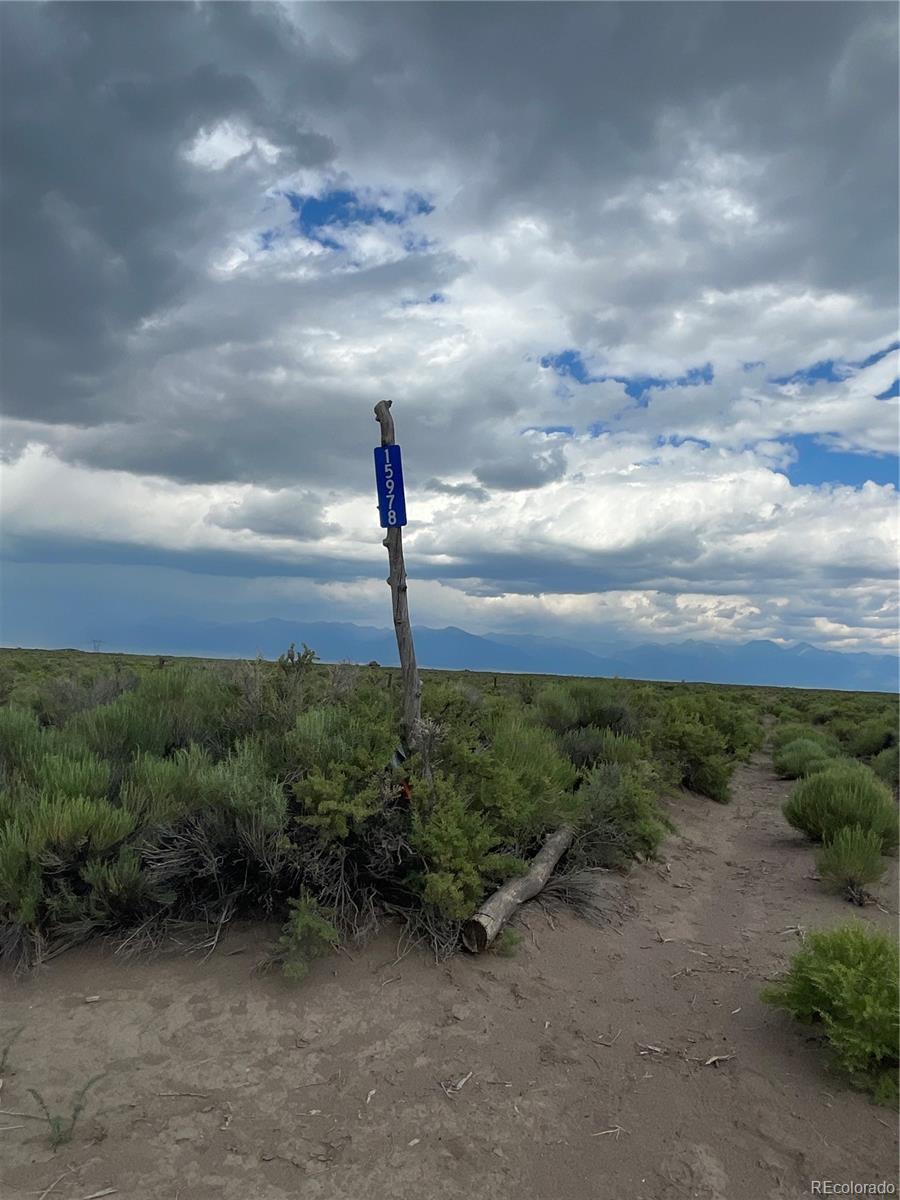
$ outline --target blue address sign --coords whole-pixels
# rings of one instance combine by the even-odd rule
[[[376,482],[381,526],[387,528],[407,525],[407,521],[403,480],[401,452],[398,445],[376,447],[374,451]]]

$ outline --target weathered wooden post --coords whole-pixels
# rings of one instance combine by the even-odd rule
[[[404,688],[401,728],[406,746],[420,716],[421,690],[408,608],[407,583],[402,542],[402,526],[406,524],[405,498],[400,447],[396,444],[394,424],[390,411],[392,400],[382,400],[374,407],[375,417],[381,428],[381,445],[374,450],[380,522],[387,531],[383,543],[388,552],[389,574],[387,581],[391,588],[393,619],[399,654]]]

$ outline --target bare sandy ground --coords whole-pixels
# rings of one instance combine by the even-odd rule
[[[385,935],[361,952],[320,962],[303,985],[250,973],[271,931],[257,927],[233,929],[208,962],[180,958],[121,965],[96,948],[70,953],[27,982],[0,981],[0,1048],[9,1030],[26,1026],[10,1053],[0,1106],[14,1114],[37,1111],[27,1088],[38,1088],[53,1111],[66,1110],[72,1091],[103,1070],[71,1142],[51,1151],[43,1125],[27,1116],[0,1116],[0,1197],[38,1196],[56,1180],[49,1200],[76,1200],[110,1188],[120,1200],[426,1200],[528,1197],[538,1200],[786,1200],[810,1195],[810,1180],[896,1181],[897,1141],[894,1117],[829,1074],[822,1050],[783,1015],[758,1002],[759,986],[785,967],[803,929],[833,925],[852,915],[896,929],[896,863],[879,894],[883,908],[853,909],[813,881],[813,853],[784,824],[778,808],[786,791],[761,755],[737,774],[735,800],[727,808],[687,795],[670,804],[680,832],[669,841],[665,863],[636,868],[625,885],[632,911],[603,930],[529,906],[522,915],[523,943],[515,959],[460,957],[440,966],[416,951],[396,962],[396,938]]]

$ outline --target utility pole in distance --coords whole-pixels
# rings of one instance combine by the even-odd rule
[[[403,708],[401,724],[404,739],[407,743],[420,716],[421,690],[408,608],[407,583],[402,542],[402,526],[407,524],[400,449],[395,440],[394,422],[390,412],[392,400],[383,400],[374,407],[375,417],[381,428],[381,445],[374,450],[380,522],[387,531],[382,543],[388,550],[389,574],[387,581],[391,589],[393,618],[404,686]]]

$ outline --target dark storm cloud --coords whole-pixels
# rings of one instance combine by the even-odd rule
[[[223,529],[255,532],[260,534],[308,541],[315,540],[337,532],[337,526],[321,519],[321,497],[311,492],[295,489],[285,489],[280,492],[266,492],[247,496],[238,502],[215,505],[207,514],[206,521]]]
[[[114,565],[173,568],[190,574],[247,578],[301,578],[321,582],[356,580],[382,563],[384,552],[376,540],[369,562],[312,554],[304,556],[288,555],[281,557],[270,552],[223,550],[181,550],[140,543],[101,539],[26,535],[4,537],[2,541],[3,557],[9,561],[26,564],[59,564]]]
[[[351,32],[363,67],[352,83],[355,104],[345,135],[363,146],[373,133],[364,114],[378,113],[412,159],[429,155],[436,140],[458,157],[492,165],[476,189],[467,189],[458,202],[478,220],[518,206],[552,213],[577,245],[596,233],[597,215],[591,204],[633,178],[651,189],[683,166],[682,126],[709,137],[721,150],[762,156],[769,161],[753,190],[763,217],[784,227],[769,247],[717,247],[717,268],[707,282],[741,287],[762,279],[801,277],[824,287],[855,286],[895,298],[895,257],[897,196],[896,13],[885,3],[778,3],[507,4],[345,4],[329,7],[325,23]],[[618,233],[634,231],[636,215],[622,211]],[[654,298],[655,277],[632,300]]]
[[[488,491],[484,488],[469,484],[449,484],[436,478],[425,480],[423,487],[425,491],[429,492],[474,500],[480,502],[486,501],[489,497]]]
[[[330,140],[302,127],[302,114],[274,108],[263,90],[268,54],[274,71],[303,68],[304,44],[272,6],[250,12],[237,5],[78,4],[6,5],[0,12],[3,188],[0,218],[4,257],[2,277],[3,392],[8,412],[74,423],[95,421],[107,374],[128,359],[125,337],[141,319],[178,303],[196,282],[203,265],[202,253],[238,186],[229,173],[201,179],[184,161],[180,149],[201,128],[229,118],[241,119],[287,152],[297,166],[324,164],[334,155]]]
[[[695,253],[674,272],[671,265],[628,267],[609,283],[607,299],[629,310],[642,309],[646,324],[701,286],[737,287],[780,278],[885,295],[895,288],[896,185],[895,14],[880,4],[346,4],[297,9],[293,21],[275,4],[52,4],[3,6],[3,392],[8,412],[78,425],[102,421],[133,361],[127,337],[143,319],[175,309],[201,289],[206,257],[227,214],[262,186],[234,169],[203,173],[185,163],[180,150],[199,129],[233,118],[285,151],[295,167],[322,165],[346,150],[414,171],[441,156],[452,166],[476,170],[451,207],[456,218],[471,224],[521,209],[544,212],[562,244],[640,237],[642,218],[630,205],[598,221],[597,203],[630,181],[651,191],[670,176],[687,150],[683,128],[703,132],[722,152],[761,154],[765,166],[751,187],[768,235],[717,246],[696,229]],[[261,309],[247,289],[240,310],[250,323],[283,318],[286,303],[275,286]],[[628,326],[627,316],[590,320],[583,312],[574,320],[586,340],[603,341]],[[212,345],[229,340],[228,316],[222,313],[203,330]],[[293,284],[293,306],[316,305],[315,289]],[[198,328],[187,315],[180,335],[196,339]],[[690,215],[680,216],[680,233],[691,241]],[[299,29],[308,18],[319,32],[305,36]],[[344,280],[348,293],[365,285]]]
[[[521,445],[515,455],[505,453],[502,457],[474,466],[474,475],[485,487],[502,491],[520,491],[538,488],[562,478],[565,473],[566,465],[562,446],[554,445],[543,451],[535,452],[526,445]]]

